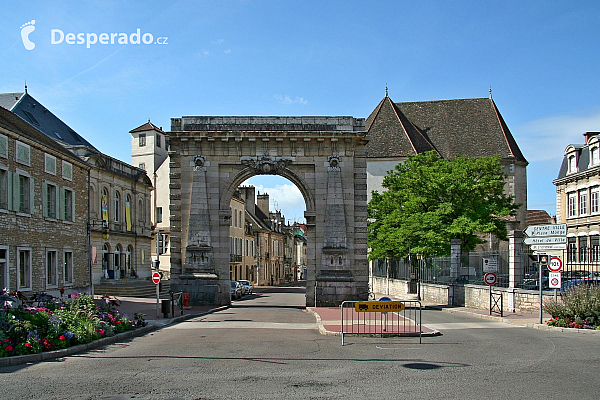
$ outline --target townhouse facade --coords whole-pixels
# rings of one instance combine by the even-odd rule
[[[21,292],[27,297],[42,292],[57,296],[62,293],[79,292],[91,293],[92,279],[89,261],[89,247],[87,226],[88,214],[88,186],[90,166],[62,146],[39,131],[5,108],[0,107],[0,227],[0,287]]]
[[[600,262],[600,142],[599,138],[600,132],[585,132],[585,144],[570,144],[566,148],[558,176],[553,182],[556,186],[557,223],[563,223],[567,225],[567,239],[566,262],[571,265],[593,263]]]
[[[86,176],[86,194],[85,203],[76,203],[86,209],[84,225],[84,229],[89,237],[85,251],[88,260],[90,280],[93,285],[130,280],[147,280],[151,273],[151,260],[150,256],[151,232],[150,206],[152,185],[145,171],[102,153],[26,91],[25,92],[0,94],[0,105],[11,112],[19,119],[43,134],[46,138],[68,150],[69,154],[90,167],[89,176]]]

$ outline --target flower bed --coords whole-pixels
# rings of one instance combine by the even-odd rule
[[[562,295],[562,300],[557,302],[551,301],[544,304],[544,310],[553,317],[546,323],[550,326],[583,329],[593,329],[600,330],[600,286],[596,285],[588,285],[586,284],[573,287],[565,291]]]
[[[1,296],[5,299],[0,310],[0,357],[6,357],[31,354],[67,348],[76,345],[81,344],[145,326],[144,314],[136,314],[132,320],[119,312],[118,307],[120,303],[117,299],[104,298],[97,304],[90,295],[73,294],[66,298],[50,298],[40,306],[34,307],[7,307],[14,302],[8,301],[9,295],[5,293]]]

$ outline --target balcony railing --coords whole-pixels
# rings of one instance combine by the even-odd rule
[[[230,254],[230,262],[233,263],[238,263],[242,262],[242,256],[240,255]]]

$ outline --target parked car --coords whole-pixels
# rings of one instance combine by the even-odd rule
[[[253,287],[250,281],[246,280],[241,280],[239,281],[242,286],[243,290],[243,294],[252,294],[253,290]]]
[[[242,288],[240,283],[236,281],[231,281],[231,298],[234,299],[238,299],[242,297]]]

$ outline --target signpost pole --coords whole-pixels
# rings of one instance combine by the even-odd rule
[[[543,309],[542,280],[542,264],[540,261],[538,264],[539,272],[538,270],[539,276],[539,314],[540,324],[543,324]]]
[[[160,291],[160,287],[159,289],[160,284],[156,284],[156,306],[157,318],[160,318],[160,310],[159,303]]]

